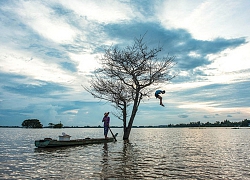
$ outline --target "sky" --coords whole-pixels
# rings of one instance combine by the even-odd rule
[[[199,0],[195,1],[187,0],[132,0],[76,0],[72,1],[60,0],[0,0],[0,32],[0,126],[20,126],[25,119],[39,119],[44,127],[51,123],[61,123],[65,126],[93,126],[102,125],[103,112],[110,111],[111,125],[122,126],[122,121],[116,118],[112,113],[116,112],[110,103],[94,98],[81,87],[89,85],[90,77],[95,69],[100,68],[99,60],[103,56],[105,48],[112,46],[122,47],[133,44],[133,40],[141,35],[146,34],[144,39],[149,47],[163,46],[163,51],[159,54],[159,58],[165,56],[174,56],[177,64],[171,69],[179,75],[170,82],[159,84],[159,88],[167,92],[162,96],[165,107],[159,106],[159,100],[152,96],[141,103],[133,125],[163,125],[195,122],[199,121],[204,123],[228,120],[234,122],[250,118],[250,98],[249,94],[250,84],[250,19],[250,0],[226,0],[222,1],[214,0]]]

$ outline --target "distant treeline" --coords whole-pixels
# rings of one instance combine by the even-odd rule
[[[43,128],[43,126],[40,121],[41,120],[35,119],[27,119],[26,121],[25,119],[22,123],[22,127],[27,128]],[[52,128],[62,128],[63,126],[63,125],[61,122],[57,124],[49,123],[49,127]]]
[[[201,121],[196,122],[192,122],[185,124],[186,123],[176,124],[161,125],[155,126],[133,126],[133,128],[162,128],[181,127],[250,127],[250,120],[244,119],[244,120],[237,122],[231,122],[228,120],[221,121],[217,121],[214,123],[207,122],[205,123],[199,122]],[[59,124],[55,124],[49,123],[49,126],[45,127],[44,128],[86,128],[103,128],[103,127],[99,125],[100,126],[63,126],[60,121],[60,123]],[[28,127],[34,128],[34,127],[31,126],[30,122],[37,122],[34,124],[38,124],[38,127],[36,125],[35,128],[41,128],[42,128],[42,125],[41,125],[39,120],[35,119],[28,119],[30,120],[25,120],[22,125],[22,126],[27,128]],[[0,128],[19,128],[19,126],[0,126]],[[110,126],[113,128],[122,128],[122,126]],[[56,127],[59,126],[60,124],[60,127]],[[27,123],[28,121],[28,125]]]
[[[235,122],[231,122],[228,120],[220,121],[222,122],[217,121],[214,123],[207,122],[205,123],[201,123],[200,121],[196,122],[191,122],[187,124],[184,124],[184,123],[173,125],[175,124],[169,124],[168,127],[246,127],[250,126],[250,120],[244,119],[243,121]]]

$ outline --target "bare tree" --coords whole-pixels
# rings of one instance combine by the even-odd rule
[[[170,70],[175,64],[174,57],[168,57],[157,58],[157,54],[163,49],[160,47],[149,49],[147,45],[143,41],[144,36],[140,36],[139,38],[135,38],[133,46],[128,46],[120,50],[118,47],[111,47],[105,50],[105,54],[100,60],[102,68],[96,70],[95,74],[90,81],[91,86],[89,88],[83,87],[96,98],[102,99],[110,102],[117,110],[116,116],[123,121],[123,126],[124,132],[123,139],[125,140],[129,139],[129,137],[135,116],[142,99],[150,96],[155,89],[149,87],[152,85],[156,85],[173,79],[176,75],[171,74]]]

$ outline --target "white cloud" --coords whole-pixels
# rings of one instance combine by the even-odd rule
[[[78,64],[78,71],[80,74],[85,73],[83,74],[88,74],[92,71],[101,66],[100,65],[98,62],[99,57],[98,56],[97,54],[76,54],[70,53],[68,54],[70,58],[70,59]]]
[[[51,9],[47,6],[46,6],[39,1],[23,1],[22,3],[15,11],[20,17],[20,21],[21,21],[29,26],[35,31],[36,31],[41,35],[55,42],[60,43],[72,42],[78,31],[74,28],[69,25],[64,19],[58,16],[54,16],[54,15]]]
[[[249,43],[245,45],[244,45],[233,50],[228,49],[224,51],[219,54],[210,57],[211,60],[215,60],[213,64],[211,64],[211,68],[217,68],[218,71],[224,72],[241,71],[239,70],[249,69],[250,67],[250,60],[249,62],[250,57],[249,48],[250,50],[250,45]]]
[[[52,62],[46,62],[45,63],[43,59],[36,58],[36,57],[31,60],[32,55],[30,52],[22,51],[15,49],[10,49],[6,47],[2,47],[2,52],[0,55],[0,67],[2,72],[9,73],[17,74],[30,77],[31,78],[44,81],[54,82],[59,83],[63,83],[74,80],[76,78],[72,75],[74,74],[70,74],[66,71],[63,71],[58,65]]]
[[[169,0],[159,7],[158,18],[166,28],[183,28],[188,30],[192,34],[194,38],[201,39],[213,39],[217,37],[238,37],[250,32],[250,24],[245,22],[250,22],[250,18],[248,8],[246,8],[250,6],[250,1],[246,0],[234,1],[229,0],[223,1],[212,0],[204,1],[187,1],[183,0],[171,1]]]
[[[71,109],[73,110],[68,110],[63,112],[63,114],[70,114],[74,115],[78,114],[79,109]]]
[[[131,17],[133,17],[133,13],[129,6],[125,4],[115,0],[108,0],[104,1],[94,0],[87,0],[83,1],[77,0],[73,0],[75,1],[61,1],[60,3],[66,7],[72,9],[77,14],[86,18],[86,20],[96,21],[102,23],[113,23],[119,21],[130,20]]]
[[[215,104],[215,102],[201,102],[197,103],[187,102],[183,101],[181,105],[177,106],[180,108],[182,108],[186,110],[186,112],[188,112],[192,114],[194,112],[198,112],[198,111],[204,114],[208,113],[209,114],[217,114],[224,115],[225,118],[227,115],[228,114],[236,114],[240,115],[236,118],[239,119],[240,116],[243,120],[244,119],[248,116],[250,116],[250,108],[248,107],[239,107],[241,108],[235,107],[229,107],[225,108],[217,107],[216,106],[221,104]]]

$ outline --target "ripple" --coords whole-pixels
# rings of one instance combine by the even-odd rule
[[[130,142],[123,142],[121,136],[117,137],[118,141],[114,143],[90,145],[73,147],[55,148],[42,149],[34,147],[34,140],[49,137],[57,139],[62,130],[40,129],[42,130],[16,129],[2,129],[0,145],[0,158],[1,162],[0,167],[0,179],[250,179],[250,143],[249,130],[243,129],[236,131],[229,129],[190,129],[186,128],[166,129],[137,129],[132,131]],[[90,137],[102,137],[102,129],[64,129],[65,132],[75,138]],[[122,134],[122,129],[114,129],[120,134]]]

